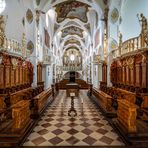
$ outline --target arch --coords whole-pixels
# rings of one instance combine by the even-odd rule
[[[76,77],[74,78],[78,79],[82,78],[82,74],[79,72],[75,71],[75,73]],[[68,79],[71,71],[66,72],[64,75],[63,73],[63,78]]]

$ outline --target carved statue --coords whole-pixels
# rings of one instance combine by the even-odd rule
[[[122,45],[122,34],[120,32],[119,39],[119,45]]]
[[[141,12],[140,17],[139,19],[139,14],[137,14],[137,16],[142,28],[141,29],[141,33],[146,33],[148,31],[147,20],[147,19]],[[140,20],[140,18],[141,18],[141,19]]]

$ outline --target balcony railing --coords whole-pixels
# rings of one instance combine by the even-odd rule
[[[112,50],[113,56],[115,58],[122,55],[132,52],[145,49],[148,49],[148,32],[144,34],[140,34],[140,36],[132,38],[122,43],[119,48],[113,51]]]
[[[4,37],[4,40],[3,45],[0,46],[0,51],[4,51],[9,53],[10,54],[17,56],[26,57],[30,55],[31,53],[31,51],[27,49],[27,47],[25,39],[21,41],[24,43],[20,44],[17,40],[11,39],[7,39],[9,38]]]
[[[63,71],[81,71],[82,70],[82,66],[73,66],[69,67],[71,66],[65,66],[67,67],[63,67]]]

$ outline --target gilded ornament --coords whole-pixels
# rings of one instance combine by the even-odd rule
[[[132,70],[134,66],[134,58],[130,57],[127,61],[126,59],[126,62],[130,70],[131,69]]]
[[[27,44],[27,48],[30,52],[31,55],[34,49],[34,45],[32,41],[29,41]]]
[[[31,24],[33,20],[33,14],[31,10],[29,8],[26,13],[26,18],[29,24]]]

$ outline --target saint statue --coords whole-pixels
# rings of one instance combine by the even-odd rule
[[[142,28],[140,29],[142,29],[141,32],[142,33],[144,33],[148,31],[147,20],[145,16],[144,16],[141,12],[140,17],[139,19],[139,14],[137,14],[137,16]]]

